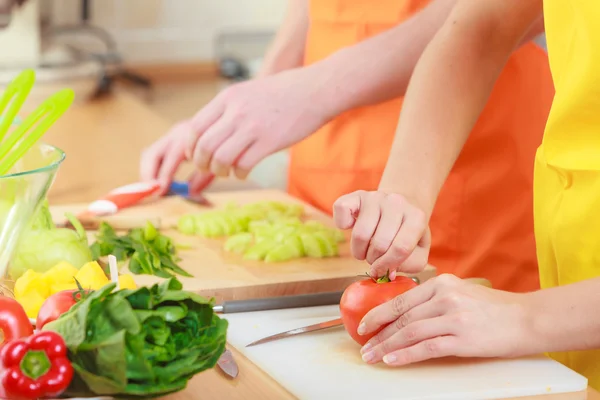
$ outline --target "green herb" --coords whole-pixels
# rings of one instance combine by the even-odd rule
[[[148,398],[162,396],[184,389],[191,377],[214,366],[225,349],[228,321],[220,318],[213,312],[214,299],[209,300],[196,294],[182,290],[182,285],[175,277],[158,284],[133,290],[122,290],[114,292],[115,284],[111,283],[94,292],[75,305],[58,319],[45,325],[43,329],[58,332],[64,338],[69,350],[69,357],[76,372],[76,377],[66,394],[72,396],[82,396],[90,394]]]
[[[98,260],[100,257],[112,254],[120,261],[129,260],[129,271],[134,274],[144,274],[167,278],[173,277],[177,274],[182,276],[191,277],[189,273],[182,269],[177,263],[180,259],[176,255],[175,245],[169,237],[162,234],[148,221],[145,228],[135,228],[123,235],[118,235],[108,223],[102,221],[96,235],[96,242],[90,246],[94,260]]]

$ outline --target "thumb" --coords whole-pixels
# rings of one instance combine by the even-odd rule
[[[360,210],[361,200],[360,192],[353,192],[337,199],[333,206],[333,217],[336,227],[340,229],[349,229],[353,227]]]

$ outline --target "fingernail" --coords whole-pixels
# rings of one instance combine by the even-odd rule
[[[358,334],[361,335],[365,334],[366,332],[366,325],[365,323],[361,323],[358,328],[357,331]]]
[[[392,271],[391,273],[390,271],[389,278],[389,279],[393,281],[394,279],[395,281],[396,275],[396,271]]]
[[[369,352],[362,355],[362,360],[365,362],[369,362],[375,359],[375,353],[373,352]]]
[[[389,364],[394,363],[397,359],[397,357],[396,356],[392,354],[389,354],[383,357],[383,359],[384,363]]]
[[[372,347],[371,343],[366,343],[361,349],[360,351],[362,355],[363,354],[370,350],[373,346]]]

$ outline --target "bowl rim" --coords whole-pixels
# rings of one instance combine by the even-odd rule
[[[6,179],[36,174],[38,173],[49,172],[58,168],[66,158],[66,153],[60,148],[42,141],[38,142],[38,146],[42,146],[51,148],[57,152],[58,152],[60,156],[59,159],[43,167],[38,168],[30,170],[13,173],[12,174],[0,175],[0,179]]]

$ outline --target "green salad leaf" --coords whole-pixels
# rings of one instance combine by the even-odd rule
[[[129,271],[134,274],[146,274],[166,278],[175,277],[175,274],[187,277],[193,276],[176,264],[180,260],[176,255],[176,247],[169,237],[160,233],[151,223],[147,222],[145,228],[135,228],[123,235],[118,235],[110,224],[102,221],[96,235],[96,241],[90,246],[95,260],[110,254],[114,255],[118,261],[129,260]]]
[[[44,326],[43,330],[55,331],[62,335],[69,350],[69,357],[76,372],[76,377],[66,394],[70,396],[80,396],[89,394],[148,398],[162,396],[185,389],[189,379],[200,372],[214,367],[225,348],[228,323],[213,312],[214,300],[182,290],[182,284],[174,277],[155,285],[132,290],[127,289],[116,291],[114,282],[87,296],[58,319]]]

